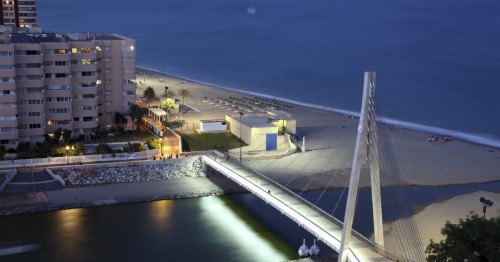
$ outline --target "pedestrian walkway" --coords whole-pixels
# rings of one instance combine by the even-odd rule
[[[49,175],[45,169],[41,169],[37,170],[33,169],[19,169],[13,180],[6,186],[2,192],[11,193],[19,193],[38,192],[42,192],[56,190],[64,188],[64,186],[58,181],[54,179]]]
[[[343,223],[324,211],[278,183],[242,165],[238,162],[233,160],[224,160],[221,156],[205,155],[202,158],[204,163],[235,182],[270,205],[308,231],[321,241],[337,252],[340,250],[340,242],[342,235]],[[349,261],[391,261],[396,260],[403,261],[407,261],[407,259],[381,247],[371,241],[362,235],[353,230],[351,241],[348,251]],[[378,252],[385,253],[382,255]]]

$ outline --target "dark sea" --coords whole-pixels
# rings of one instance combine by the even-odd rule
[[[38,2],[39,22],[46,31],[114,33],[137,39],[137,65],[185,78],[222,87],[267,95],[317,107],[344,112],[359,112],[364,71],[377,71],[378,113],[389,123],[428,132],[447,134],[467,140],[500,147],[500,106],[500,2],[496,0],[423,0],[419,1],[399,0],[307,0],[151,0],[133,1],[111,0],[44,0]]]

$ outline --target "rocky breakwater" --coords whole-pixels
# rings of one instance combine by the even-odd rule
[[[124,183],[165,180],[183,177],[207,177],[203,171],[201,158],[197,157],[190,157],[188,158],[160,161],[153,161],[138,163],[137,162],[131,163],[110,164],[97,166],[90,166],[70,167],[51,170],[56,174],[62,177],[65,181],[67,186],[72,187],[76,187],[116,183]]]

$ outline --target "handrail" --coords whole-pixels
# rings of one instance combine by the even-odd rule
[[[299,196],[289,189],[280,184],[275,181],[243,164],[243,163],[233,161],[233,163],[236,163],[243,167],[248,171],[276,187],[280,189],[284,192],[289,196],[303,203],[308,207],[321,214],[325,218],[342,228],[343,224],[340,220],[334,217],[320,208],[313,204],[309,201]],[[376,249],[378,253],[382,254],[387,257],[399,261],[412,261],[406,257],[405,257],[383,247],[371,241],[366,237],[354,230],[352,230],[352,234],[358,239],[368,245]],[[254,185],[254,183],[243,177],[241,178],[245,180]],[[223,166],[232,172],[236,172],[226,166]],[[284,203],[275,197],[274,198],[284,204]],[[315,223],[306,218],[309,221],[314,224]],[[211,158],[207,155],[203,155],[209,158]],[[217,162],[214,158],[212,160]],[[296,222],[293,218],[290,218]],[[330,235],[329,233],[324,231]]]

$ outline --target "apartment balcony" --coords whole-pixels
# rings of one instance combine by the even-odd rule
[[[55,108],[71,108],[73,104],[72,101],[57,101],[47,102],[46,100],[45,105],[46,110],[52,109]]]
[[[43,64],[43,57],[40,53],[40,55],[16,55],[15,58],[16,64],[34,63],[38,63]]]
[[[18,136],[18,131],[16,130],[17,131],[9,132],[1,132],[0,135],[3,141],[4,140],[14,140],[18,139],[19,135]]]
[[[14,78],[16,75],[16,71],[13,67],[12,69],[0,69],[0,78]]]
[[[35,92],[37,93],[17,93],[17,98],[15,99],[20,100],[37,99],[44,99],[44,93],[40,92]]]
[[[93,76],[76,76],[72,77],[72,83],[87,83],[96,82],[97,80],[97,74]]]
[[[16,85],[14,81],[9,81],[11,82],[0,82],[0,90],[14,90],[16,89]]]
[[[60,128],[63,129],[73,130],[73,124],[68,124],[66,125],[51,125],[46,127],[46,132],[49,133],[53,133],[58,129]]]
[[[17,68],[15,69],[16,75],[37,75],[41,76],[44,75],[44,68],[42,67],[37,67],[35,68]]]
[[[97,122],[95,118],[93,118],[92,121],[77,121],[73,122],[73,128],[76,129],[90,129],[98,127],[98,120]]]
[[[71,65],[71,70],[74,71],[80,71],[97,72],[97,64],[78,64],[76,65]]]
[[[72,83],[72,79],[69,75],[68,77],[60,78],[45,78],[45,85],[49,86],[50,85],[68,85]],[[42,86],[44,86],[43,83]]]
[[[28,104],[24,105],[18,105],[17,108],[17,112],[24,112],[28,111],[27,109],[29,108],[29,111],[39,112],[43,112],[45,111],[45,107],[44,104]]]
[[[0,108],[0,113],[1,111],[0,115],[16,115],[18,111],[17,107],[9,107],[5,108]],[[0,123],[2,122],[1,120]]]
[[[31,136],[29,137],[36,136],[42,136],[46,134],[46,128],[37,128],[35,129],[19,129],[18,131],[19,137],[24,137]]]
[[[95,98],[91,98],[77,99],[73,99],[72,102],[73,106],[88,105],[96,105],[98,104],[98,100],[96,96]]]
[[[97,54],[94,52],[87,52],[85,53],[73,53],[70,55],[70,59],[73,60],[80,60],[85,59],[96,60],[97,58]]]
[[[44,97],[56,97],[67,96],[71,97],[72,95],[72,90],[45,90],[44,93]]]
[[[15,118],[11,120],[0,120],[0,127],[17,127],[18,123],[17,118]],[[1,138],[3,139],[3,136],[1,134],[3,134],[4,133],[0,133],[0,137]]]
[[[74,117],[78,117],[82,118],[87,117],[97,118],[98,114],[98,109],[94,109],[96,110],[73,110],[72,115]]]
[[[45,54],[43,57],[43,61],[69,61],[71,60],[71,56],[68,52],[68,54]],[[62,49],[64,49],[63,47]]]
[[[45,121],[45,117],[43,116],[39,116],[35,117],[21,117],[17,118],[17,123],[20,124],[40,123],[44,123]],[[30,111],[32,110],[27,110]]]
[[[70,74],[71,72],[71,66],[69,65],[65,66],[45,66],[44,68],[44,72],[47,73],[65,73]]]
[[[16,95],[0,95],[0,103],[15,103],[16,101]],[[3,112],[0,111],[0,114],[1,116]],[[1,90],[0,92],[2,92]]]
[[[64,120],[73,119],[73,114],[71,113],[50,113],[46,112],[44,119],[57,120]],[[50,124],[52,123],[48,123],[46,124]]]
[[[28,88],[43,87],[44,85],[44,79],[41,75],[39,79],[21,79],[16,81],[17,88]]]
[[[0,64],[3,65],[11,65],[15,64],[14,59],[14,57],[12,56],[0,56]]]

